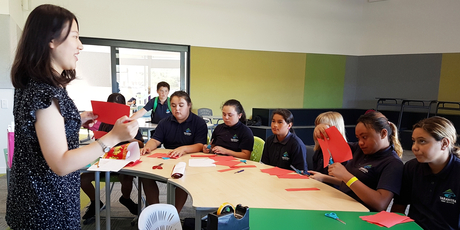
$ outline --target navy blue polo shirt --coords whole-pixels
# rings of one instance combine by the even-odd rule
[[[219,146],[236,152],[240,152],[243,150],[247,150],[252,151],[254,144],[254,137],[252,131],[245,125],[242,122],[238,121],[238,123],[230,127],[225,124],[219,124],[214,130],[212,134],[211,141],[212,139],[212,145]]]
[[[155,130],[154,136],[151,138],[158,141],[163,144],[166,149],[174,149],[186,145],[190,145],[199,143],[206,144],[207,140],[207,126],[204,120],[193,113],[190,112],[188,118],[183,122],[179,124],[174,116],[170,116],[160,121],[158,125]]]
[[[345,167],[348,171],[359,179],[363,183],[370,188],[375,190],[380,189],[384,189],[391,192],[397,196],[400,192],[401,184],[404,164],[394,150],[393,146],[390,146],[373,154],[364,154],[357,143],[349,143],[351,149],[353,153],[353,159],[347,162]],[[353,191],[343,182],[342,182],[339,188],[340,190],[365,205]],[[368,208],[372,211],[376,211],[369,207]]]
[[[162,104],[161,105],[159,98],[158,101],[157,106],[155,111],[152,111],[151,116],[151,123],[153,123],[158,124],[160,120],[169,116],[172,114],[168,106],[167,100]],[[147,104],[144,107],[145,110],[148,111],[152,110],[154,105],[154,102],[157,97],[152,98],[154,99],[149,100]]]
[[[459,181],[460,170],[460,159],[451,154],[447,164],[438,174],[433,174],[428,163],[419,163],[416,158],[406,162],[404,169],[403,182],[401,191],[401,195],[395,198],[395,203],[405,205],[410,204],[409,215],[414,221],[424,229],[460,229],[460,204],[457,204],[457,199],[460,203],[460,179]]]
[[[308,169],[306,158],[307,153],[305,144],[294,134],[289,132],[283,141],[279,142],[275,134],[269,137],[268,137],[265,143],[263,153],[261,160],[262,163],[270,165],[279,167],[280,168],[292,170],[291,165],[297,169],[307,171]]]

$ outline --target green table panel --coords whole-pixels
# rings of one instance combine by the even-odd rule
[[[250,230],[290,229],[316,229],[321,230],[325,229],[344,230],[348,229],[353,230],[360,229],[373,230],[371,229],[382,230],[386,229],[362,220],[359,216],[364,216],[376,214],[376,212],[354,212],[332,211],[302,210],[274,209],[250,208],[250,219],[249,217]],[[393,230],[409,230],[422,229],[414,222],[407,222],[409,223],[398,224],[390,228]],[[338,221],[324,216],[328,212],[335,212],[340,219],[344,221],[346,225]]]

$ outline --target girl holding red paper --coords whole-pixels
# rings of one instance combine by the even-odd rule
[[[422,120],[413,126],[412,143],[412,150],[416,158],[406,162],[404,169],[401,192],[400,196],[396,196],[393,204],[392,211],[396,212],[405,213],[406,206],[410,205],[408,216],[424,229],[459,229],[460,223],[460,204],[457,199],[460,195],[460,183],[457,176],[460,175],[460,148],[455,145],[457,138],[457,134],[454,126],[449,120],[442,117],[435,116]]]
[[[320,114],[316,117],[315,122],[315,126],[318,126],[320,124],[324,124],[330,126],[335,126],[339,131],[343,137],[346,142],[347,140],[345,133],[345,126],[343,118],[341,114],[337,112],[332,111],[328,111]],[[314,147],[315,152],[312,159],[313,161],[313,166],[310,168],[314,171],[326,174],[328,173],[328,166],[324,167],[323,164],[324,160],[323,153],[317,138],[314,137],[315,146]]]
[[[402,153],[402,148],[397,136],[397,129],[395,125],[387,120],[383,114],[374,111],[363,115],[359,118],[355,130],[355,134],[358,139],[358,143],[349,143],[353,154],[353,159],[347,162],[345,166],[340,163],[334,163],[329,166],[328,176],[311,170],[311,178],[328,183],[338,185],[340,190],[366,205],[370,210],[375,211],[386,210],[394,195],[398,195],[400,191],[403,166],[401,159]],[[314,136],[319,139],[329,137],[325,131],[329,126],[320,123],[315,129]]]

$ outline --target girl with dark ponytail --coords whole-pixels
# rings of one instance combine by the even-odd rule
[[[212,152],[218,154],[229,155],[245,159],[249,159],[254,146],[254,137],[252,132],[246,125],[246,115],[242,105],[238,100],[232,99],[225,102],[222,107],[222,116],[224,123],[217,126],[213,132],[210,142],[211,148],[205,145],[203,147],[203,152],[206,153]]]
[[[460,183],[458,179],[460,172],[459,148],[455,144],[457,139],[457,135],[454,125],[447,119],[439,116],[435,116],[422,120],[413,126],[412,142],[413,140],[412,150],[416,158],[405,163],[401,191],[401,195],[396,197],[392,210],[396,212],[404,213],[407,205],[410,205],[408,216],[424,229],[458,229],[460,225],[460,205],[457,201],[457,198],[460,194]]]
[[[355,130],[358,143],[349,143],[354,158],[344,165],[337,162],[329,166],[328,175],[310,171],[313,174],[311,178],[328,183],[339,185],[339,189],[367,206],[371,211],[379,211],[386,210],[394,195],[398,195],[400,191],[403,166],[401,159],[402,153],[402,149],[399,141],[397,137],[397,129],[382,113],[373,111],[359,117]],[[327,134],[325,130],[329,126],[321,124],[315,127],[314,136],[317,138],[328,138]]]

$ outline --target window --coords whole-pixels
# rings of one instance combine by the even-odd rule
[[[91,110],[91,100],[106,101],[107,97],[113,92],[118,92],[124,95],[127,101],[131,98],[136,98],[137,106],[142,106],[146,104],[149,98],[157,97],[156,86],[159,81],[165,81],[169,83],[171,87],[170,94],[178,90],[189,91],[189,73],[188,69],[189,55],[189,46],[160,44],[152,43],[90,38],[81,38],[84,48],[80,53],[77,65],[77,79],[71,82],[67,88],[70,96],[76,104],[79,110]]]

